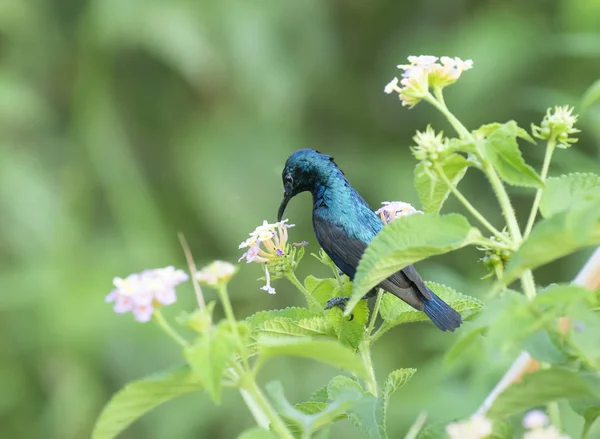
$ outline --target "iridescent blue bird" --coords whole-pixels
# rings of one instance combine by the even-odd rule
[[[360,260],[367,246],[383,227],[381,220],[351,185],[343,173],[334,162],[332,157],[309,148],[296,151],[287,159],[282,175],[284,187],[284,197],[278,212],[279,222],[290,199],[299,193],[307,191],[311,192],[313,197],[313,226],[317,241],[342,272],[353,279]],[[380,287],[396,296],[414,308],[424,312],[440,330],[452,331],[463,323],[460,314],[438,297],[426,286],[414,266],[409,265],[380,283]],[[337,298],[329,302],[328,307],[335,306],[343,307],[348,298]]]

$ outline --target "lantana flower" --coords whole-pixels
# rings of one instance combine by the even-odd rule
[[[265,220],[262,225],[257,227],[254,231],[250,233],[250,237],[241,243],[238,247],[249,249],[238,260],[246,259],[247,263],[255,262],[264,264],[265,268],[265,273],[266,285],[261,288],[271,294],[276,294],[275,290],[271,285],[271,276],[270,271],[272,271],[278,276],[287,270],[291,270],[297,261],[295,261],[296,251],[294,247],[305,246],[307,242],[295,243],[290,245],[288,242],[288,229],[295,226],[292,224],[287,224],[288,220],[286,219],[282,221],[274,223],[269,223]]]
[[[560,432],[556,427],[550,424],[549,417],[543,412],[539,410],[533,410],[526,414],[523,419],[523,425],[528,431],[524,434],[523,439],[570,439],[570,436],[562,434]]]
[[[387,224],[399,218],[400,218],[417,213],[423,214],[423,212],[414,208],[411,204],[399,201],[395,201],[391,202],[385,200],[382,207],[374,212],[379,215],[383,223]]]
[[[548,109],[540,127],[532,124],[532,132],[535,137],[545,140],[552,138],[556,140],[557,144],[556,146],[564,149],[570,147],[572,143],[576,143],[578,139],[570,135],[580,133],[579,129],[574,128],[575,123],[577,122],[578,116],[572,114],[574,108],[567,106],[555,106],[554,110]]]
[[[196,273],[196,279],[200,282],[212,287],[216,287],[220,284],[229,280],[236,273],[236,267],[232,264],[228,262],[216,260]]]
[[[181,283],[188,280],[188,276],[183,270],[176,270],[173,266],[162,268],[146,270],[140,273],[131,274],[124,278],[115,277],[113,281],[115,289],[107,295],[105,301],[110,303],[114,302],[114,311],[121,314],[131,311],[138,322],[146,322],[150,320],[156,307],[173,304],[176,300],[175,287]]]
[[[398,93],[403,105],[412,107],[415,105],[427,95],[429,88],[436,88],[441,89],[456,82],[463,72],[472,68],[474,64],[472,60],[463,60],[457,57],[452,58],[445,56],[439,57],[439,63],[437,57],[428,55],[408,56],[409,64],[398,65],[398,68],[404,71],[401,76],[402,79],[395,78],[384,87],[384,92],[389,94],[393,92]]]
[[[481,415],[473,415],[470,419],[454,423],[451,423],[446,426],[446,432],[451,439],[484,439],[491,435],[493,430],[493,426],[491,421]]]

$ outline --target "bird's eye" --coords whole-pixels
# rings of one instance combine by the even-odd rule
[[[285,183],[290,184],[288,185],[292,185],[294,180],[293,181],[293,177],[291,175],[287,174],[285,177]]]

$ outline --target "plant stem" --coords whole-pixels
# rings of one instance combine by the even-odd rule
[[[524,238],[528,237],[533,227],[535,219],[537,215],[542,194],[544,189],[538,189],[536,193],[532,207],[526,227],[524,233]],[[551,137],[548,141],[547,145],[543,164],[540,176],[542,181],[545,182],[548,173],[549,167],[554,150],[556,145],[556,141],[554,137]]]
[[[443,97],[441,90],[435,90],[436,96],[438,96],[437,100],[430,92],[423,98],[432,105],[442,113],[453,127],[460,137],[468,139],[471,138],[471,135],[467,128],[452,114],[446,106],[444,102]]]
[[[450,180],[445,173],[443,169],[439,164],[440,163],[435,163],[434,166],[435,170],[445,183],[453,194],[464,206],[475,218],[493,234],[502,241],[506,241],[506,237],[487,221],[483,216],[462,194],[458,189]]]
[[[164,332],[175,341],[184,348],[189,346],[189,343],[174,329],[171,326],[168,322],[164,317],[159,309],[155,309],[153,316],[155,321]]]
[[[377,296],[374,308],[371,317],[368,328],[366,332],[366,337],[368,338],[371,334],[375,324],[379,311],[382,299],[384,292],[381,288],[379,288],[377,294]]]
[[[244,399],[260,426],[264,428],[259,421],[264,416],[269,420],[271,429],[282,439],[294,439],[294,437],[285,424],[278,415],[260,389],[251,375],[248,375],[243,379],[241,389],[245,390],[250,397],[244,396]],[[261,416],[257,414],[261,412]],[[250,405],[248,403],[250,399]]]
[[[230,324],[240,352],[245,372],[250,370],[248,361],[247,348],[242,341],[239,335],[237,321],[233,312],[232,306],[228,295],[227,288],[225,283],[221,283],[218,288],[218,292],[226,317]]]
[[[523,239],[517,222],[515,213],[505,188],[496,171],[490,164],[486,164],[483,169],[487,176],[499,202],[511,236],[513,240],[520,244]],[[523,290],[527,298],[531,300],[535,297],[536,293],[534,278],[531,270],[526,270],[521,277],[521,282]]]
[[[285,277],[304,295],[308,305],[312,305],[318,308],[322,308],[321,304],[316,300],[297,278],[293,271],[289,271],[285,273]]]
[[[489,180],[493,190],[499,202],[510,233],[512,238],[520,241],[522,237],[511,202],[505,188],[496,171],[491,164],[485,164],[483,169]]]
[[[560,414],[559,406],[557,401],[553,401],[549,403],[548,403],[547,407],[549,416],[551,421],[551,424],[555,426],[558,431],[562,431],[562,424]]]
[[[203,296],[202,291],[196,276],[197,270],[194,260],[186,240],[182,233],[178,233],[178,237],[184,252],[188,266],[190,271],[192,284],[194,289],[198,305],[200,309],[204,309],[206,305],[205,306],[205,301]]]
[[[536,295],[536,290],[533,275],[531,270],[526,270],[520,278],[523,290],[526,296],[529,300],[533,300]]]
[[[377,383],[374,372],[370,349],[370,340],[366,337],[360,344],[358,350],[361,356],[364,366],[368,373],[368,377],[365,379],[366,390],[375,396],[378,396],[378,388]]]

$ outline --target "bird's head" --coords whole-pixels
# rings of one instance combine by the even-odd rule
[[[290,155],[286,162],[282,175],[284,190],[284,196],[278,211],[278,221],[280,221],[287,205],[291,198],[300,193],[306,191],[311,191],[317,182],[328,174],[329,170],[333,168],[337,168],[331,156],[324,154],[312,149],[306,148],[297,151]]]

